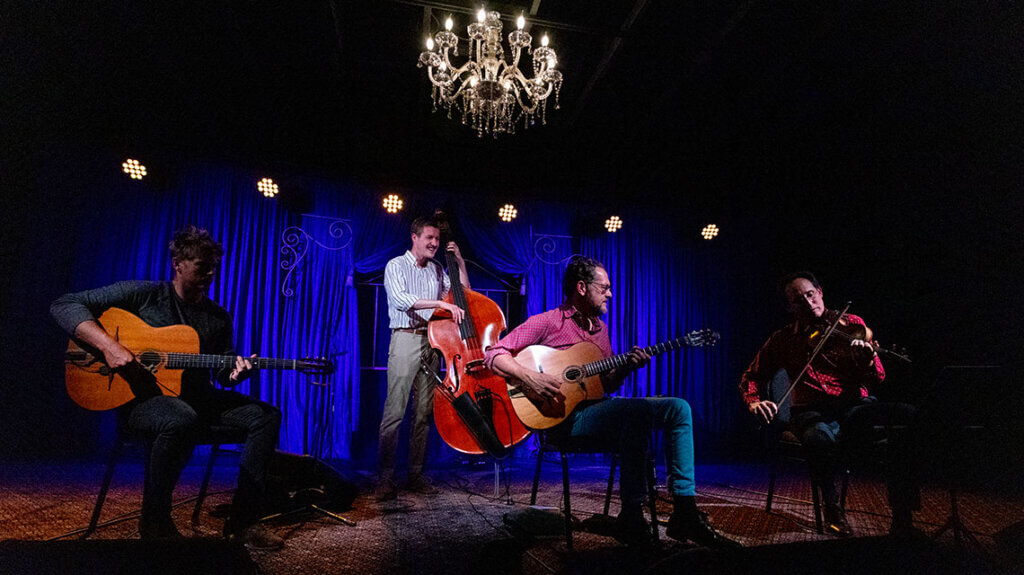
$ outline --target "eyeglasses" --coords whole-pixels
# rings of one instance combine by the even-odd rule
[[[611,284],[600,284],[596,282],[587,282],[588,284],[596,286],[600,291],[600,293],[608,293],[611,289]]]

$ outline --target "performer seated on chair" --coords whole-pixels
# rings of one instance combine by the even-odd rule
[[[812,480],[822,487],[826,528],[835,535],[849,536],[852,532],[840,505],[836,485],[841,448],[855,448],[875,439],[872,434],[876,425],[909,424],[916,414],[916,408],[908,404],[879,402],[869,394],[869,388],[885,380],[885,371],[873,344],[861,339],[853,339],[848,343],[837,338],[830,338],[820,354],[815,358],[791,393],[790,421],[785,422],[801,442],[812,473]],[[773,334],[762,347],[741,378],[740,390],[750,412],[766,425],[776,421],[780,405],[768,400],[767,389],[772,378],[781,369],[786,370],[790,381],[796,378],[807,363],[817,342],[816,335],[824,333],[830,320],[834,321],[839,312],[825,308],[821,286],[813,273],[802,271],[787,275],[781,283],[784,300],[795,319]],[[892,533],[909,534],[912,530],[912,510],[919,508],[919,494],[912,457],[908,450],[909,441],[905,433],[890,445],[889,500],[893,512]],[[860,316],[844,314],[844,325],[865,325]]]
[[[226,537],[243,541],[250,548],[279,549],[285,541],[256,521],[264,515],[268,469],[278,438],[282,414],[277,408],[239,393],[212,387],[210,369],[184,369],[180,397],[162,395],[127,403],[120,414],[129,429],[149,440],[140,527],[141,538],[181,537],[171,518],[172,492],[193,450],[195,434],[204,426],[223,425],[247,431],[238,484],[224,532]],[[132,353],[107,333],[96,320],[107,308],[118,307],[135,314],[155,328],[183,324],[192,327],[199,335],[201,354],[233,355],[232,319],[226,310],[206,296],[222,259],[223,247],[205,230],[191,226],[175,233],[169,249],[175,274],[170,282],[124,281],[101,288],[63,295],[51,304],[51,315],[66,332],[102,351],[108,366],[115,370],[136,362]],[[212,375],[223,386],[232,386],[249,377],[252,367],[249,359],[238,356],[233,367]]]
[[[667,529],[669,537],[719,549],[740,546],[716,532],[695,504],[695,490],[691,410],[687,402],[679,398],[608,398],[589,403],[581,403],[565,420],[549,430],[550,434],[601,440],[621,454],[620,491],[622,509],[617,520],[618,538],[626,544],[643,544],[650,541],[650,531],[641,511],[647,492],[645,470],[646,453],[653,425],[663,428],[665,436],[669,491],[673,497],[674,507]],[[592,342],[600,348],[606,358],[613,355],[607,327],[599,316],[607,312],[607,301],[613,296],[608,275],[601,263],[589,258],[574,255],[563,275],[564,303],[557,308],[531,317],[488,349],[484,363],[498,374],[520,380],[541,396],[551,398],[561,397],[559,374],[542,373],[528,369],[515,361],[513,355],[532,345],[543,345],[557,349],[564,349],[582,341]],[[628,374],[647,363],[651,357],[638,347],[633,347],[629,365],[612,371],[602,378],[605,390],[616,390]]]

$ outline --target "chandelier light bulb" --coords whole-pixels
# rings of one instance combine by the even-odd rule
[[[428,51],[432,51],[434,47],[434,42],[432,38],[428,37],[426,40],[426,47]]]
[[[485,22],[486,18],[486,13],[485,11],[482,7],[479,12],[477,14],[477,18],[478,22],[483,23]]]
[[[524,29],[525,25],[525,19],[523,15],[521,14],[518,18],[516,23],[517,25],[517,29],[521,30]]]
[[[541,38],[541,43],[543,47],[547,47],[549,43],[549,39],[547,35],[546,34]]]
[[[445,28],[447,31],[451,31],[453,27],[453,21],[451,17],[450,16],[446,19],[445,24]]]

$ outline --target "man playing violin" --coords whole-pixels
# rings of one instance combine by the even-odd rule
[[[861,317],[846,313],[836,326],[836,332],[808,366],[813,350],[840,312],[827,310],[823,300],[823,291],[814,274],[802,271],[787,275],[781,283],[784,299],[794,320],[774,333],[762,347],[741,378],[740,391],[749,411],[764,425],[775,423],[788,424],[790,429],[800,440],[814,480],[822,488],[825,520],[828,530],[835,535],[849,536],[852,532],[839,501],[836,485],[841,449],[852,449],[873,441],[876,427],[910,423],[917,410],[908,404],[879,402],[868,392],[885,379],[886,374],[873,342],[865,341],[870,333]],[[913,533],[912,510],[919,507],[919,494],[909,454],[905,453],[907,442],[899,438],[892,447],[888,486],[893,518],[891,531],[896,534]],[[786,384],[769,397],[769,389],[780,370],[785,370]],[[768,397],[782,399],[788,392],[783,408]],[[804,372],[795,386],[788,384]],[[788,421],[780,421],[786,414],[788,409]]]
[[[428,342],[427,323],[437,308],[449,312],[458,324],[462,321],[465,312],[456,305],[442,301],[451,288],[449,276],[434,258],[441,241],[438,221],[427,218],[417,218],[411,225],[411,247],[402,255],[391,259],[385,268],[384,283],[388,304],[389,324],[391,331],[387,373],[388,386],[379,432],[378,478],[375,495],[378,502],[397,498],[397,488],[394,477],[399,426],[403,420],[411,392],[415,395],[414,412],[410,442],[407,490],[423,494],[436,494],[437,490],[423,474],[430,420],[433,412],[434,382],[420,370],[421,361],[427,361],[436,372],[439,358]],[[464,261],[457,245],[450,241],[445,248],[453,253],[458,263],[462,286],[470,287]]]
[[[618,450],[621,458],[620,479],[621,511],[617,519],[617,539],[629,545],[642,545],[650,542],[650,532],[641,510],[647,491],[644,463],[653,425],[664,430],[669,491],[673,497],[674,507],[666,533],[676,540],[690,540],[706,547],[731,548],[739,545],[716,532],[696,505],[691,410],[687,402],[679,398],[607,398],[589,403],[583,402],[562,422],[548,430],[549,434],[598,440]],[[564,302],[558,308],[532,316],[487,350],[484,363],[497,374],[521,381],[541,397],[564,400],[559,374],[540,373],[520,365],[512,356],[532,345],[542,345],[562,350],[583,341],[594,343],[607,358],[613,355],[607,326],[599,317],[606,312],[612,292],[607,272],[598,261],[575,255],[568,264],[563,277]],[[651,357],[640,348],[634,347],[628,364],[601,376],[605,390],[617,389],[628,374],[646,364]]]

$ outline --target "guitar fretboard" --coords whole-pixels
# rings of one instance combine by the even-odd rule
[[[234,367],[236,356],[227,356],[200,354],[167,353],[166,367],[172,369],[201,368],[213,369]],[[304,362],[296,359],[256,358],[250,360],[254,368],[265,369],[298,369],[304,366]]]
[[[698,338],[693,342],[695,333],[670,340],[641,349],[646,353],[651,356],[685,347],[703,346],[707,343],[706,339]],[[604,373],[625,365],[629,360],[631,353],[622,353],[583,365],[583,368],[587,377]],[[711,340],[712,345],[718,334],[714,334]]]

